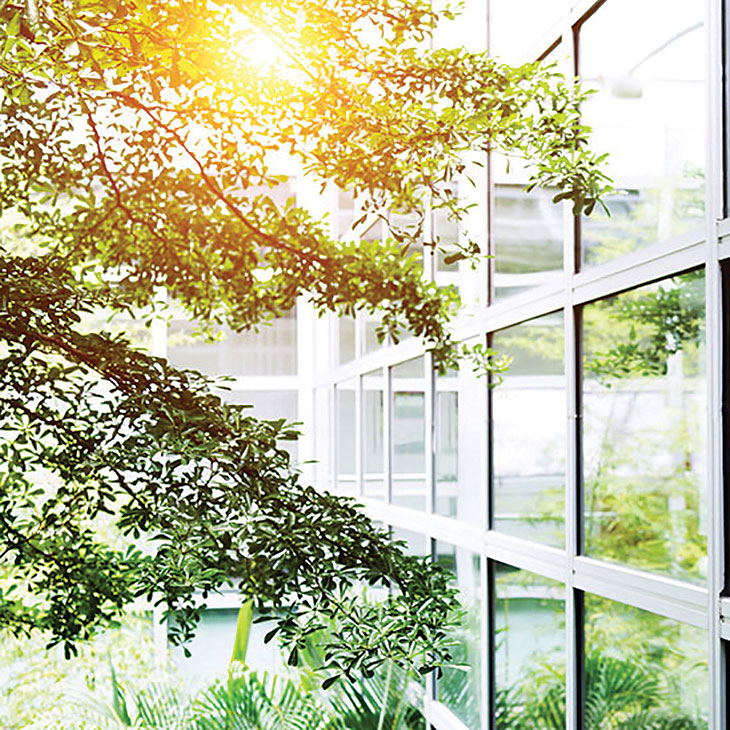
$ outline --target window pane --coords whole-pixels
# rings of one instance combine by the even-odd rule
[[[480,729],[482,683],[481,662],[481,581],[480,558],[478,554],[442,541],[436,541],[436,560],[455,574],[460,593],[460,599],[464,613],[460,626],[453,637],[456,643],[452,650],[455,665],[444,667],[443,674],[436,682],[438,699],[460,718],[470,730]]]
[[[512,160],[508,174],[505,160],[494,155],[492,168],[494,177],[492,227],[494,262],[494,298],[498,300],[521,292],[530,287],[558,283],[562,280],[563,260],[563,209],[551,201],[557,190],[537,188],[528,194],[523,188],[528,183],[528,175]]]
[[[704,211],[704,91],[705,39],[702,27],[705,5],[684,0],[610,0],[591,16],[580,31],[580,64],[584,86],[598,90],[584,106],[585,122],[594,129],[592,148],[609,154],[606,170],[622,194],[609,198],[610,219],[599,210],[583,222],[583,254],[586,264],[597,263],[672,236],[702,223]]]
[[[459,437],[458,420],[458,383],[456,378],[438,377],[435,407],[435,459],[436,495],[435,512],[450,517],[457,517],[458,495],[458,441]]]
[[[206,608],[201,615],[201,619],[194,638],[184,646],[191,652],[191,657],[185,657],[182,647],[173,647],[171,653],[176,672],[193,688],[199,688],[219,677],[225,676],[230,669],[230,661],[237,624],[239,608]],[[251,625],[246,654],[246,663],[253,671],[282,672],[284,666],[278,641],[264,642],[265,637],[273,625],[269,622],[259,622],[255,620]],[[150,727],[165,727],[165,725],[153,725]]]
[[[337,238],[345,237],[350,231],[353,223],[357,216],[356,212],[357,208],[352,192],[337,189],[336,210],[334,232],[334,236]]]
[[[383,343],[379,342],[376,331],[380,321],[377,319],[370,319],[369,315],[363,313],[364,331],[364,349],[365,353],[371,352],[377,350],[383,346]]]
[[[364,467],[363,482],[364,496],[381,499],[385,499],[385,491],[384,456],[385,452],[384,435],[384,404],[385,378],[382,368],[363,375],[363,449]]]
[[[392,526],[391,531],[392,539],[406,542],[405,553],[419,557],[431,557],[431,538],[424,534],[415,532],[402,528]]]
[[[586,632],[585,673],[586,691],[586,730],[599,730],[603,728],[678,728],[696,730],[707,728],[708,690],[707,657],[707,635],[703,630],[593,595],[585,595]]]
[[[337,320],[338,336],[338,363],[343,364],[354,359],[356,352],[355,341],[356,343],[356,326],[354,317],[342,316]]]
[[[435,512],[439,514],[475,524],[482,524],[485,512],[482,497],[484,485],[479,467],[481,461],[480,450],[483,446],[484,429],[483,424],[486,409],[485,382],[474,375],[470,367],[466,366],[459,371],[451,371],[445,376],[436,378],[435,423]]]
[[[251,405],[252,409],[246,411],[246,413],[260,419],[276,420],[282,418],[292,421],[297,421],[298,405],[298,391],[290,390],[233,390],[220,392],[221,398],[230,403]]]
[[[495,333],[492,346],[501,354],[512,356],[512,363],[502,382],[492,392],[494,440],[493,465],[494,484],[493,488],[494,528],[513,535],[560,547],[564,544],[564,505],[566,426],[566,413],[563,347],[563,315],[561,311]]]
[[[693,272],[588,305],[584,309],[584,380],[583,389],[584,517],[585,553],[676,577],[700,580],[706,574],[705,475],[705,418],[706,410],[703,343],[704,339],[704,280],[702,272]]]
[[[221,340],[209,342],[194,335],[198,328],[196,324],[185,319],[173,319],[168,328],[168,358],[171,364],[179,368],[194,369],[208,375],[295,375],[297,367],[297,326],[296,313],[293,309],[287,316],[275,320],[269,325],[262,325],[259,332],[234,332],[228,328],[221,328]]]
[[[532,573],[499,563],[495,563],[495,730],[515,730],[519,728],[564,728],[565,714],[565,664],[564,587],[559,583]]]
[[[351,495],[356,494],[356,381],[350,380],[336,386],[337,431],[336,435],[337,449],[337,475],[338,491]]]
[[[447,260],[448,254],[455,251],[460,238],[459,223],[451,219],[446,208],[438,208],[432,212],[433,237],[439,247],[445,251],[438,250],[435,254],[435,261],[434,272],[436,282],[441,286],[452,284],[458,287],[460,263]],[[453,198],[459,198],[458,183],[452,182],[448,187]],[[459,201],[463,205],[465,201]],[[465,266],[470,267],[469,262]]]
[[[417,509],[426,509],[426,492],[425,469],[426,464],[425,441],[425,380],[423,356],[395,366],[392,371],[393,386],[393,503]]]

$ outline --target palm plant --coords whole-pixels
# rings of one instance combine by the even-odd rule
[[[193,730],[190,699],[177,688],[165,683],[152,683],[132,693],[128,693],[119,682],[113,665],[111,671],[111,701],[106,701],[95,697],[83,697],[77,703],[79,719],[78,728],[92,727],[96,730],[118,730],[124,728],[137,728],[141,730]]]
[[[585,661],[585,730],[706,730],[707,722],[672,707],[655,669],[595,651],[587,655]],[[565,687],[563,682],[552,681],[535,699],[525,701],[518,687],[503,691],[497,696],[496,711],[496,730],[562,730],[565,726]]]
[[[235,663],[225,678],[216,681],[193,697],[187,696],[171,685],[154,684],[128,695],[112,674],[112,700],[109,704],[97,700],[84,702],[81,709],[84,719],[92,721],[98,730],[115,730],[123,728],[137,728],[141,730],[339,730],[342,726],[316,695],[303,689],[300,684],[291,679],[249,671]]]
[[[422,730],[425,725],[425,717],[419,708],[422,706],[423,690],[420,684],[416,683],[412,674],[403,670],[391,661],[384,672],[379,672],[368,678],[363,678],[355,684],[343,681],[331,689],[325,701],[346,730]]]

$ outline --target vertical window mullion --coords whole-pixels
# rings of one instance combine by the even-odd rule
[[[386,503],[392,503],[393,489],[393,399],[392,374],[392,367],[385,367],[384,372],[385,377],[383,403],[384,407],[384,432],[383,437],[384,459],[385,497]]]
[[[363,423],[364,419],[363,396],[363,376],[359,375],[356,382],[355,399],[355,464],[356,494],[362,496],[364,492],[364,480],[363,476],[364,466],[364,440],[363,436],[364,432]]]
[[[728,717],[727,647],[721,639],[720,595],[727,589],[727,566],[726,543],[728,491],[724,477],[727,472],[728,454],[722,447],[727,444],[728,424],[723,421],[723,404],[727,398],[728,378],[728,322],[727,270],[723,278],[718,259],[718,232],[716,221],[729,214],[728,167],[730,136],[730,91],[728,71],[730,67],[730,20],[727,0],[705,2],[707,90],[706,99],[706,202],[705,213],[707,242],[706,247],[705,296],[707,372],[708,432],[707,464],[708,486],[708,603],[710,706],[709,727],[726,730],[730,724]]]
[[[433,366],[433,356],[427,352],[424,357],[424,392],[425,418],[425,445],[426,457],[425,470],[426,492],[426,513],[433,513],[434,509],[436,488],[435,483],[435,423],[436,417],[435,410],[436,406],[435,387],[435,372]]]
[[[581,386],[579,366],[580,321],[574,308],[573,293],[573,276],[579,271],[582,258],[579,220],[574,217],[567,203],[563,203],[564,213],[564,312],[564,344],[566,400],[566,425],[567,437],[565,501],[565,540],[567,573],[565,582],[566,666],[566,730],[581,730],[584,725],[583,699],[581,690],[583,683],[583,627],[582,596],[574,587],[574,561],[580,550],[581,500],[581,486],[579,396]],[[579,26],[573,27],[567,12],[563,32],[563,44],[570,51],[565,72],[568,79],[579,75]]]

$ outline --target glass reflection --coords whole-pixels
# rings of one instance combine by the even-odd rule
[[[350,232],[353,224],[357,216],[357,204],[351,191],[344,191],[338,188],[337,192],[335,221],[334,224],[334,234],[335,238],[343,238]]]
[[[392,370],[393,384],[393,471],[392,500],[394,504],[424,510],[426,506],[426,484],[425,475],[426,461],[425,428],[425,393],[426,381],[423,356],[394,366]]]
[[[363,389],[363,494],[367,497],[381,499],[385,499],[385,466],[384,413],[385,378],[382,368],[365,374],[362,379]]]
[[[456,644],[453,648],[454,664],[443,668],[443,675],[436,680],[437,698],[446,706],[471,730],[481,730],[481,697],[482,691],[481,652],[481,577],[480,556],[472,551],[438,540],[435,544],[436,561],[454,573],[460,592],[460,599],[464,612],[460,626],[453,638]]]
[[[508,173],[505,159],[494,155],[492,168],[494,178],[492,224],[492,248],[494,256],[494,295],[495,301],[519,293],[530,287],[559,283],[562,279],[563,261],[563,207],[552,202],[556,190],[537,188],[529,193],[524,191],[529,175],[511,160]]]
[[[450,517],[457,517],[458,493],[458,442],[459,438],[458,421],[459,410],[458,381],[453,377],[436,377],[437,388],[435,406],[435,469],[436,483],[435,512]]]
[[[391,533],[392,539],[405,542],[404,550],[407,554],[419,557],[427,557],[430,559],[432,554],[431,543],[431,538],[427,535],[391,525]]]
[[[584,519],[585,549],[587,554],[686,579],[699,581],[706,574],[705,475],[705,381],[703,369],[704,283],[703,272],[693,272],[591,304],[584,308],[584,381],[583,385]]]
[[[499,353],[513,357],[512,363],[502,382],[492,392],[493,444],[493,529],[559,547],[564,545],[564,509],[566,414],[563,344],[563,314],[559,311],[495,333],[492,345]]]
[[[448,255],[456,250],[456,246],[459,242],[460,234],[458,222],[450,218],[447,208],[437,208],[432,214],[433,237],[439,248],[435,253],[435,259],[434,274],[436,282],[441,286],[450,284],[458,286],[459,282],[459,262],[449,260]],[[459,198],[459,189],[457,183],[451,183],[448,188],[451,198]]]
[[[338,363],[343,364],[354,359],[356,354],[356,323],[355,318],[347,316],[342,316],[337,320],[338,340]]]
[[[336,400],[336,416],[337,430],[336,435],[337,453],[337,490],[344,494],[353,495],[357,494],[356,475],[356,380],[350,380],[337,385],[335,390]]]
[[[583,262],[593,265],[701,225],[704,212],[704,63],[703,4],[676,0],[611,0],[590,17],[580,30],[580,71],[584,86],[597,90],[584,106],[585,122],[593,128],[593,149],[608,152],[607,171],[620,193],[607,200],[611,218],[599,211],[583,221]]]
[[[675,728],[683,730],[703,730],[707,728],[708,691],[708,675],[706,653],[707,635],[703,630],[593,595],[585,595],[586,643],[584,672],[585,682],[585,726],[587,730],[601,730],[605,728]]]
[[[564,587],[559,583],[532,573],[499,563],[495,563],[495,637],[495,729],[502,730],[562,728],[565,724],[565,664]]]

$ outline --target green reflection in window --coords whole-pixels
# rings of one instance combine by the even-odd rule
[[[584,312],[583,452],[584,456],[584,537],[586,554],[685,579],[701,580],[706,573],[705,476],[705,380],[703,372],[704,284],[703,272],[692,272],[586,306]]]
[[[552,580],[496,562],[495,567],[495,730],[523,730],[563,728],[565,724],[565,667],[564,586]]]
[[[587,730],[601,730],[605,728],[670,728],[678,730],[703,730],[707,728],[708,678],[706,655],[707,634],[703,630],[593,595],[585,595],[586,630],[585,681],[585,726]]]
[[[460,598],[464,611],[459,629],[454,633],[453,664],[444,668],[442,676],[437,679],[437,697],[471,730],[479,730],[481,726],[481,700],[482,690],[481,657],[481,579],[480,558],[478,554],[442,541],[436,541],[436,561],[454,573],[461,593]]]

